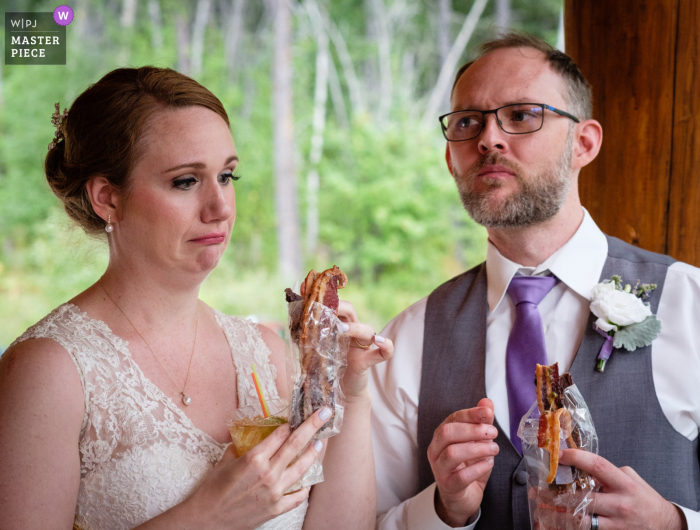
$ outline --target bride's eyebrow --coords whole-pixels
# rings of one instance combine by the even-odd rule
[[[201,169],[206,169],[206,164],[199,162],[189,162],[174,167],[166,170],[162,173],[167,173],[178,170],[186,168]],[[232,155],[225,161],[224,165],[228,165],[234,161],[238,161],[240,159],[236,155]]]

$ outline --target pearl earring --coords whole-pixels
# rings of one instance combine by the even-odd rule
[[[114,227],[111,222],[111,213],[108,217],[108,222],[106,226],[105,225],[105,230],[107,233],[111,233],[113,231]]]

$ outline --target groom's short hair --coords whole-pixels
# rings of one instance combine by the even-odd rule
[[[502,48],[530,48],[542,52],[552,69],[560,75],[564,81],[565,89],[563,96],[568,106],[567,110],[581,120],[592,119],[592,91],[591,86],[573,60],[563,52],[554,48],[549,44],[540,38],[530,34],[519,32],[510,32],[500,37],[486,42],[479,46],[477,57],[460,68],[456,74],[452,89],[452,94],[463,73],[477,60],[489,53]]]

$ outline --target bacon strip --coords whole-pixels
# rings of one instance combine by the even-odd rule
[[[301,370],[304,378],[299,397],[292,406],[299,408],[292,413],[292,428],[295,428],[315,411],[325,405],[335,411],[335,403],[333,392],[334,374],[338,371],[333,369],[333,361],[325,351],[323,356],[316,349],[322,333],[327,332],[333,333],[333,330],[324,330],[319,324],[323,305],[331,308],[337,315],[338,305],[337,288],[343,288],[347,283],[347,276],[335,264],[332,268],[317,274],[315,270],[310,271],[305,280],[302,291],[304,306],[301,316],[300,330],[292,336],[297,338],[300,355]]]
[[[570,374],[566,373],[559,377],[558,362],[550,366],[537,365],[536,371],[537,398],[540,415],[538,430],[538,447],[546,449],[550,456],[550,465],[547,483],[552,483],[556,476],[559,460],[560,439],[562,427],[567,434],[566,443],[568,448],[574,448],[578,447],[572,436],[572,420],[570,414],[562,405],[561,396],[563,389],[573,384]]]

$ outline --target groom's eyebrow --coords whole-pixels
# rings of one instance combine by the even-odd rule
[[[202,162],[189,162],[174,167],[166,170],[165,169],[164,173],[168,173],[174,171],[186,168],[201,169],[205,169],[207,165]],[[237,161],[240,159],[236,155],[232,155],[225,161],[224,165],[229,165],[232,161]]]

